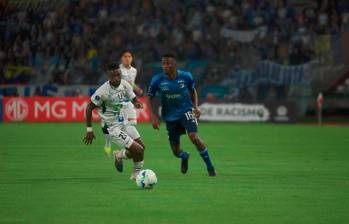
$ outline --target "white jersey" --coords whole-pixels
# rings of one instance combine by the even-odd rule
[[[109,81],[106,82],[96,90],[96,91],[91,97],[91,101],[98,107],[97,111],[101,119],[102,126],[106,125],[110,127],[116,125],[125,125],[127,122],[127,118],[124,113],[120,113],[122,108],[127,100],[132,99],[136,97],[134,93],[131,85],[125,80],[121,80],[119,87],[114,87],[110,85]]]
[[[122,80],[123,79],[129,82],[132,86],[135,85],[135,81],[137,74],[137,69],[131,66],[130,68],[126,68],[123,64],[120,64],[119,68],[120,68],[122,76]]]

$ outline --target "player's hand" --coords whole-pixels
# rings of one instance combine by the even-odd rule
[[[141,88],[136,85],[133,87],[134,92],[139,96],[143,95],[143,90]]]
[[[195,114],[196,118],[199,118],[201,114],[201,112],[199,108],[197,107],[193,109],[193,113]]]
[[[135,102],[137,103],[134,103],[134,107],[137,109],[143,109],[143,104],[139,102]]]
[[[92,144],[93,139],[95,139],[95,136],[93,132],[86,132],[86,136],[84,137],[83,142],[87,145]]]
[[[160,123],[158,118],[154,116],[154,117],[151,118],[152,125],[154,129],[159,130],[160,130],[159,126],[160,128]]]

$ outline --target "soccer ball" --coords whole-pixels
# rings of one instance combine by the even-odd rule
[[[152,170],[148,169],[144,170],[141,170],[137,176],[136,179],[136,183],[138,187],[143,188],[153,188],[153,186],[157,183],[157,179],[156,175]]]

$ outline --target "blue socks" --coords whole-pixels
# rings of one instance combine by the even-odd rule
[[[206,147],[203,151],[199,151],[200,155],[204,161],[206,165],[208,170],[210,170],[214,169],[213,166],[213,165],[210,159],[207,148]],[[181,151],[175,156],[182,159],[187,159],[189,157],[189,153],[184,151]]]
[[[189,157],[189,153],[188,153],[184,151],[180,151],[180,153],[176,155],[177,157],[183,159],[187,159]]]
[[[200,155],[204,161],[206,165],[208,170],[212,170],[213,169],[213,165],[210,159],[207,148],[206,147],[203,151],[199,151]]]

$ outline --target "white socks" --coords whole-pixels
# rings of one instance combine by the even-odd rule
[[[122,149],[121,152],[121,158],[126,160],[129,159],[126,154],[126,149]]]
[[[134,171],[140,171],[143,167],[144,161],[140,161],[138,162],[134,162]]]
[[[110,148],[111,146],[111,140],[110,142],[109,134],[104,134],[105,140],[106,140],[105,143],[105,147]]]

